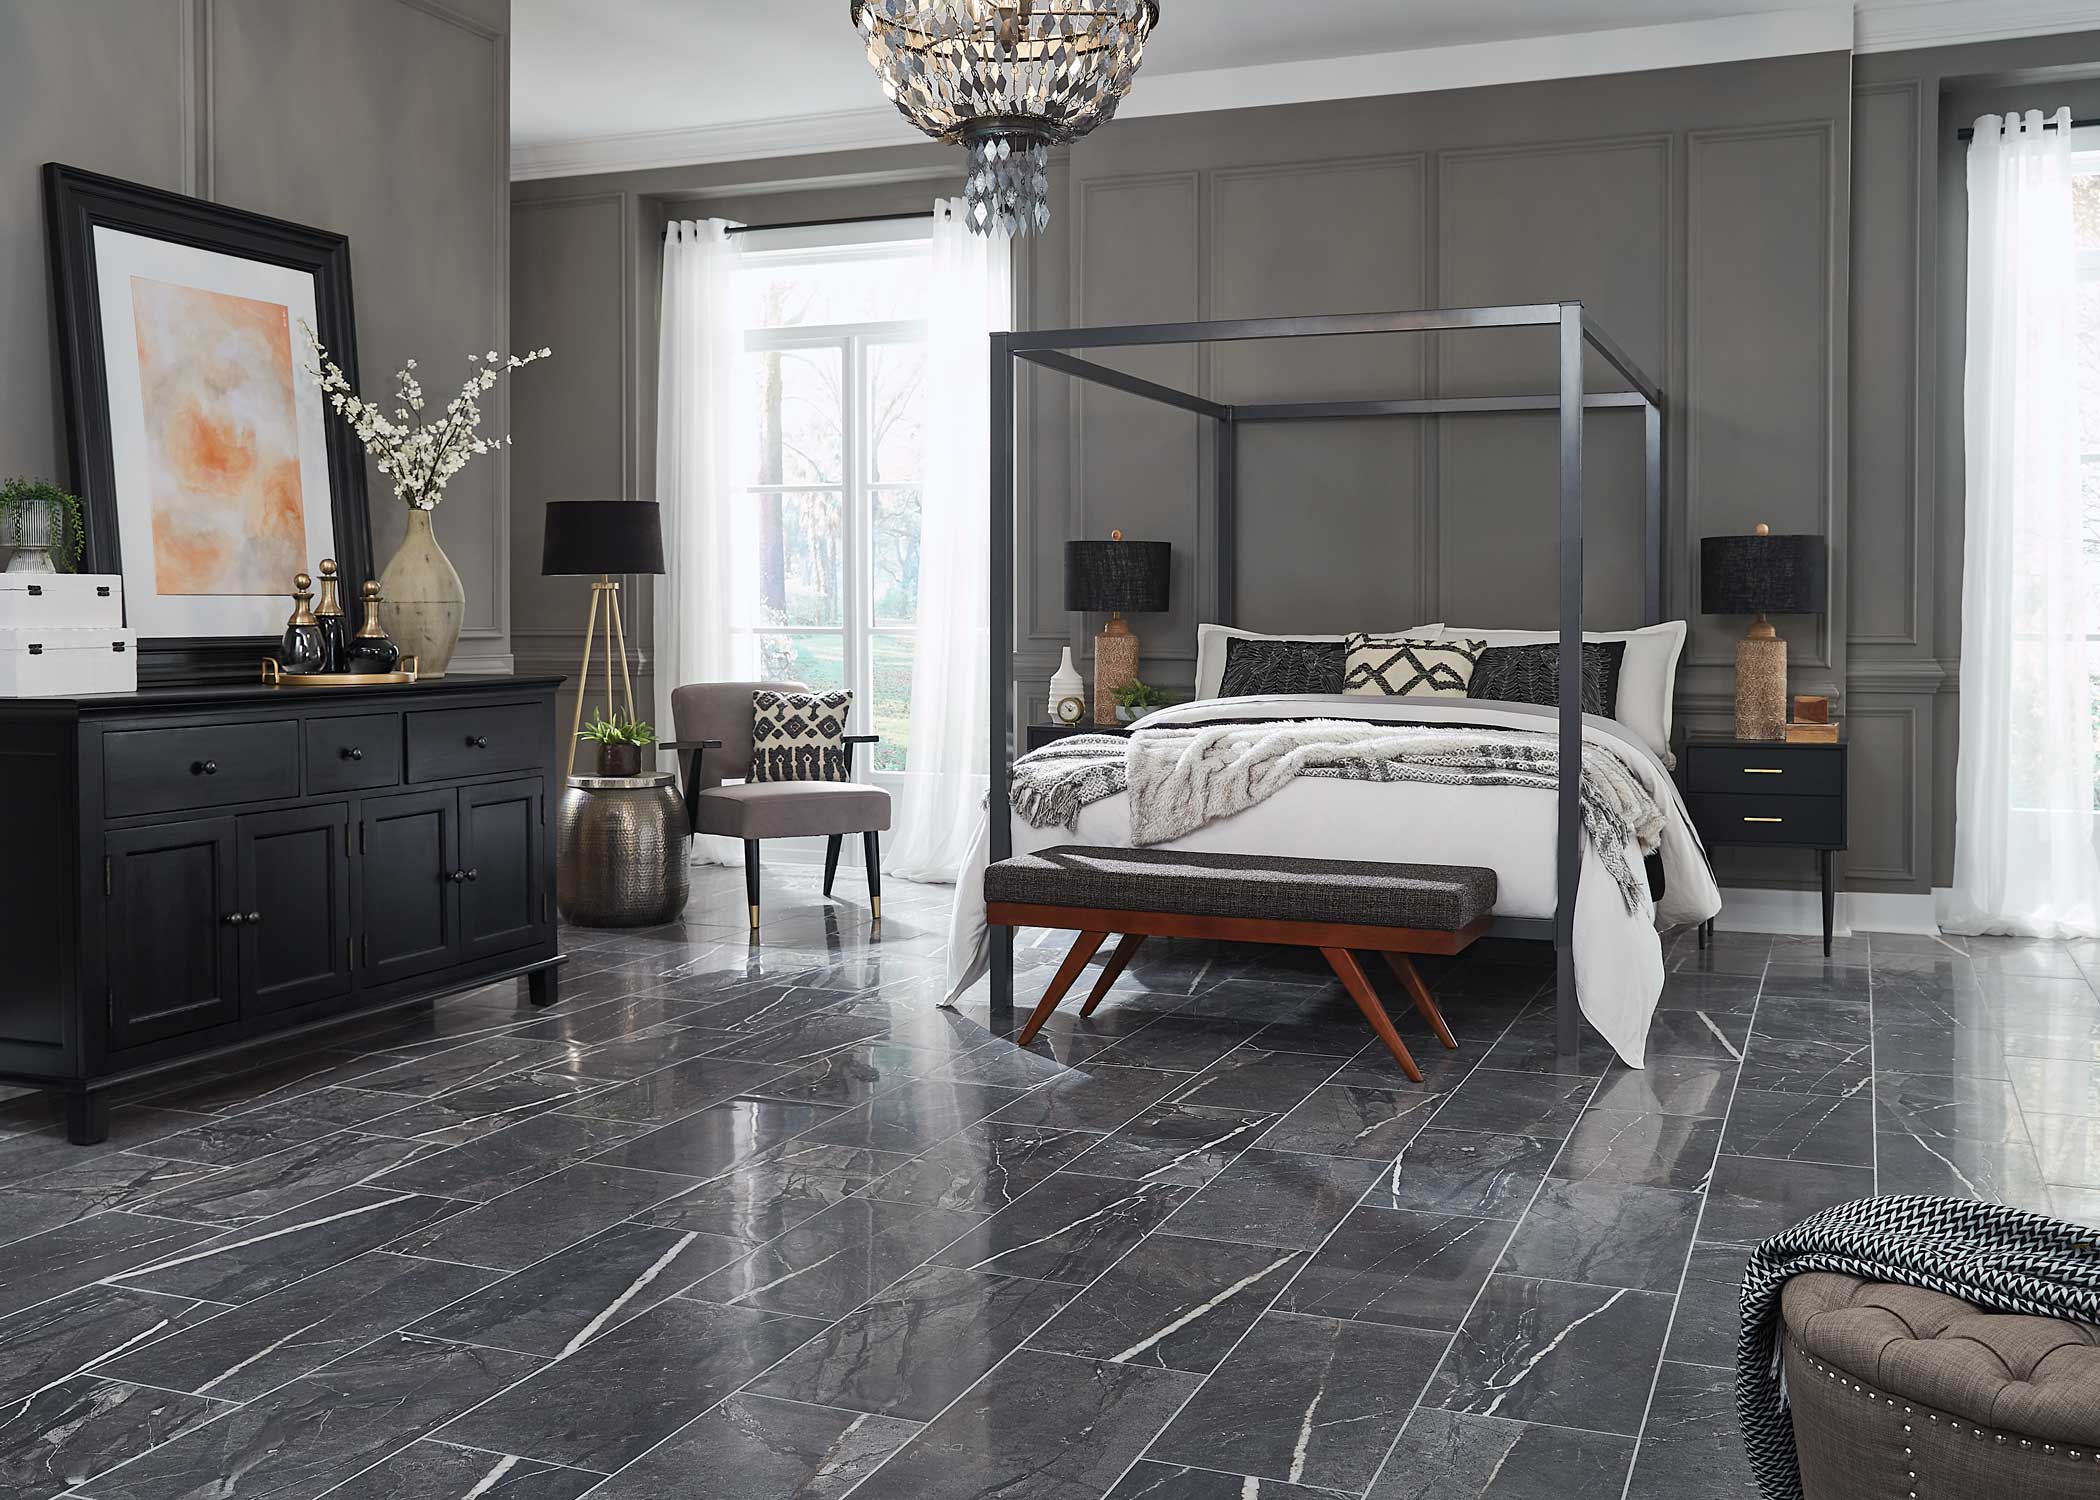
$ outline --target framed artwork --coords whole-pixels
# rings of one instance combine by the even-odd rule
[[[355,346],[347,237],[52,163],[43,170],[72,475],[87,523],[86,571],[122,574],[127,624],[138,633],[141,682],[253,680],[284,628],[293,575],[336,557],[354,625],[358,585],[373,575],[363,458],[305,371],[307,323],[354,382]]]

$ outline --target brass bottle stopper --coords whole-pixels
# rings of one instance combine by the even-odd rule
[[[312,606],[312,579],[306,572],[295,574],[293,596],[295,603],[294,611],[288,623],[288,627],[312,626],[317,623]]]
[[[338,594],[337,565],[333,558],[324,558],[319,562],[320,582],[320,599],[313,612],[318,616],[341,616],[343,612]]]
[[[382,601],[381,584],[376,580],[368,580],[362,585],[361,594],[363,602],[363,621],[356,634],[357,639],[389,639],[380,622],[379,606]]]

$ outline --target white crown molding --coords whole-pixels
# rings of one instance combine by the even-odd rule
[[[1903,3],[1860,6],[1854,50],[1861,53],[1903,50],[2100,29],[2100,9],[2088,0],[1913,0]]]
[[[1851,49],[1854,29],[1849,6],[1825,5],[1703,21],[1177,74],[1143,75],[1118,113],[1127,118],[1312,102],[1649,70]],[[884,105],[849,111],[525,145],[512,149],[513,181],[754,159],[924,142],[893,107]]]

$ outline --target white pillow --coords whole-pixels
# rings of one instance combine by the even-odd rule
[[[1195,692],[1198,699],[1216,698],[1221,690],[1229,642],[1234,639],[1305,641],[1341,643],[1348,638],[1342,634],[1325,635],[1309,634],[1266,635],[1215,624],[1199,624]],[[1435,637],[1444,632],[1441,624],[1426,624],[1402,630],[1375,633],[1391,636]]]
[[[1626,642],[1618,681],[1615,717],[1667,765],[1675,764],[1670,750],[1675,675],[1688,630],[1685,621],[1673,621],[1632,631],[1583,633],[1587,643]],[[1485,641],[1488,647],[1557,643],[1559,632],[1488,630],[1444,626],[1443,634]]]

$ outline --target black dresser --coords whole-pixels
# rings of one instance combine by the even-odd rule
[[[554,1000],[559,963],[549,798],[557,780],[554,678],[463,678],[357,690],[220,685],[96,697],[0,701],[0,1080],[63,1091],[71,1139],[84,1145],[107,1137],[109,1089],[216,1053],[525,973],[535,1004]]]

